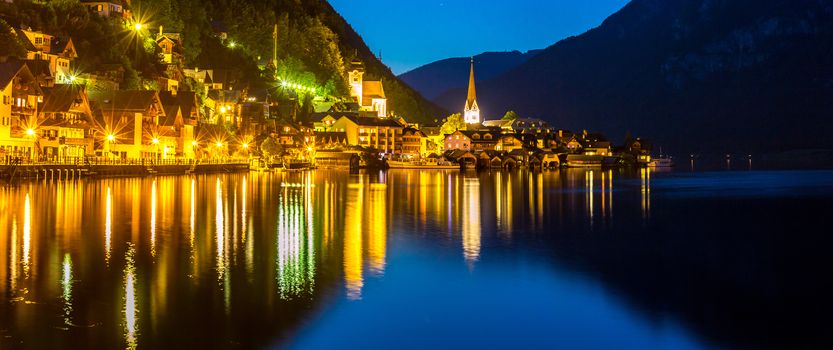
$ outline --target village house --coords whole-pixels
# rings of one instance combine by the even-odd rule
[[[38,104],[42,99],[43,94],[34,77],[23,62],[0,63],[0,86],[2,98],[0,105],[0,157],[13,156],[27,158],[36,156],[35,152]]]
[[[41,60],[49,62],[49,67],[55,83],[61,84],[72,83],[76,78],[73,74],[70,66],[72,61],[78,57],[73,43],[70,38],[61,38],[36,31],[17,29],[17,35],[27,52],[26,59],[31,60]]]
[[[43,103],[40,103],[37,133],[40,153],[45,160],[65,160],[69,158],[79,159],[89,155],[94,155],[95,151],[94,147],[95,131],[89,100],[84,87],[80,85],[65,84],[43,89],[44,94]]]
[[[162,145],[157,133],[159,124],[166,116],[157,92],[153,91],[106,91],[89,93],[96,122],[102,129],[104,134],[103,155],[123,159],[160,159],[163,151],[168,148],[175,148],[175,144]]]
[[[347,136],[348,144],[358,146],[369,148],[373,148],[385,154],[397,154],[401,153],[402,137],[404,126],[391,119],[365,116],[355,112],[346,112],[342,113],[328,113],[321,117],[316,124],[316,131],[330,131],[345,132]]]
[[[196,129],[200,116],[199,108],[197,98],[195,92],[183,91],[164,91],[159,93],[159,98],[165,112],[165,118],[159,125],[160,144],[164,146],[162,158],[166,159],[173,156],[194,159],[196,156]],[[168,147],[173,144],[173,148]]]
[[[425,143],[426,135],[418,129],[411,127],[407,127],[403,129],[402,140],[402,145],[401,152],[402,156],[410,158],[420,158],[422,154],[426,154],[426,141]]]
[[[458,150],[467,151],[472,151],[472,141],[470,137],[461,131],[458,130],[453,133],[445,136],[444,143],[444,151],[454,151]]]
[[[118,18],[129,19],[131,16],[130,11],[126,9],[122,2],[118,0],[110,1],[81,0],[81,4],[87,7],[101,17],[110,18]]]

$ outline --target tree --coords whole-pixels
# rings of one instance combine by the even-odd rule
[[[442,134],[451,134],[458,130],[466,130],[466,125],[465,121],[463,117],[460,113],[456,113],[451,115],[447,117],[440,130]]]
[[[271,159],[272,157],[280,155],[283,151],[282,147],[274,138],[270,136],[265,139],[261,144],[260,149],[261,151],[267,159]]]
[[[512,110],[508,111],[505,114],[501,119],[504,120],[515,120],[520,118],[520,116],[514,111],[510,111]]]
[[[19,57],[25,56],[26,52],[19,39],[7,22],[1,19],[0,20],[0,57],[6,57],[10,56]]]

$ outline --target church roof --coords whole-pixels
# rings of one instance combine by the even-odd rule
[[[475,78],[474,71],[474,59],[471,60],[470,73],[468,89],[466,104],[466,110],[470,110],[477,105],[476,98]]]
[[[363,100],[374,99],[385,99],[386,97],[383,86],[382,81],[363,81],[363,87],[362,85],[363,93]]]

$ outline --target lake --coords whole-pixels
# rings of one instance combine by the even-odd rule
[[[357,174],[323,170],[288,174],[233,174],[16,183],[0,187],[0,349],[160,348],[318,348],[407,349],[481,348],[596,349],[825,348],[833,347],[833,238],[829,216],[833,207],[833,171],[725,171],[569,170],[562,171],[475,173],[395,170]]]

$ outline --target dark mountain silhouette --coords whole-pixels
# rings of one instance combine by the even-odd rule
[[[833,148],[833,67],[833,0],[634,0],[603,22],[601,26],[581,35],[558,42],[524,64],[494,79],[478,84],[478,101],[487,118],[498,118],[509,108],[525,116],[543,117],[564,128],[599,130],[620,141],[627,131],[648,138],[672,153],[703,152],[773,152],[794,149]],[[459,89],[434,99],[453,111],[465,100],[465,89]]]
[[[427,64],[400,75],[400,79],[429,99],[433,99],[450,90],[455,89],[465,88],[468,81],[470,57],[459,57],[441,60]],[[477,65],[477,74],[480,79],[485,80],[494,78],[524,63],[537,54],[542,50],[531,50],[525,53],[519,51],[503,52],[488,52],[480,54],[474,57]]]

